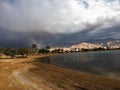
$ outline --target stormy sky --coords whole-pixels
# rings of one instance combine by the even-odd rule
[[[29,46],[33,43],[38,43],[40,46],[49,45],[53,46],[58,45],[73,43],[90,39],[109,38],[115,38],[119,39],[120,37],[120,0],[0,0],[0,46],[3,47],[3,46],[8,47],[18,47]]]

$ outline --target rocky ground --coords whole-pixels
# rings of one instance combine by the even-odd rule
[[[19,59],[7,60],[1,60],[0,63],[0,90],[120,90],[120,80],[111,79],[94,75],[89,74],[75,71],[70,70],[50,65],[34,62],[33,61],[37,58],[45,56],[46,55],[39,55],[41,56],[37,56],[28,58]]]

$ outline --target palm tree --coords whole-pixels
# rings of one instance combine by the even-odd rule
[[[37,49],[37,45],[36,44],[32,44],[32,49],[35,50]]]

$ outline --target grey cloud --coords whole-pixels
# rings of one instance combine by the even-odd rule
[[[46,32],[36,32],[22,33],[14,32],[10,32],[3,30],[5,31],[1,31],[0,35],[0,39],[1,43],[0,42],[1,47],[3,45],[9,47],[9,46],[16,47],[21,47],[25,46],[26,47],[30,47],[32,43],[36,43],[41,44],[41,46],[47,45],[54,46],[70,46],[70,45],[78,43],[82,41],[91,40],[99,38],[112,38],[110,37],[114,38],[118,38],[119,40],[120,36],[120,27],[119,25],[117,26],[103,30],[103,32],[97,33],[92,33],[91,35],[91,31],[93,31],[99,26],[91,26],[91,29],[86,30],[81,32],[66,34],[54,34]]]
[[[75,43],[89,39],[100,38],[105,37],[120,38],[120,29],[119,25],[120,21],[120,9],[119,0],[109,0],[111,1],[105,0],[51,0],[0,0],[0,46],[30,46],[31,43],[38,43],[41,45],[48,45],[55,46],[71,44]]]
[[[11,32],[3,29],[0,29],[0,47],[16,47],[14,48],[22,47],[29,47],[29,45],[28,45],[30,42],[28,38],[24,36],[19,33],[15,32]]]
[[[6,28],[17,31],[48,31],[54,33],[67,33],[79,31],[83,31],[81,30],[84,29],[89,28],[83,25],[85,24],[82,23],[96,24],[96,22],[92,23],[98,18],[101,18],[102,13],[100,13],[101,15],[96,16],[97,10],[97,6],[94,7],[95,10],[96,11],[91,13],[92,8],[94,5],[90,7],[87,9],[82,8],[84,3],[85,6],[92,5],[90,1],[83,1],[83,0],[79,3],[77,3],[77,0],[67,0],[63,1],[55,0],[18,0],[4,0],[0,1],[0,21],[1,19],[0,25]],[[105,19],[109,17],[113,17],[110,13],[110,8],[109,6],[107,7],[106,6],[98,10],[102,10],[100,12],[104,9],[108,8],[109,9],[105,11],[108,12],[109,12],[107,17],[106,17],[104,12],[103,14]],[[118,11],[114,12],[117,14]],[[91,14],[90,16],[86,14]],[[110,7],[114,8],[113,6]],[[118,6],[117,9],[119,9]],[[92,15],[92,14],[96,14],[94,15]],[[104,22],[104,20],[101,21]],[[83,15],[82,14],[83,12]],[[85,19],[87,20],[84,20]]]

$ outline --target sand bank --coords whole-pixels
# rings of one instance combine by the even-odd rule
[[[38,62],[34,62],[34,60],[41,57],[47,56],[49,55],[40,55],[36,56],[27,58],[20,59],[4,60],[0,61],[0,73],[1,71],[0,78],[0,90],[120,90],[120,80],[106,78],[104,77],[94,75],[81,72],[70,70],[58,67],[51,65],[43,64]]]

